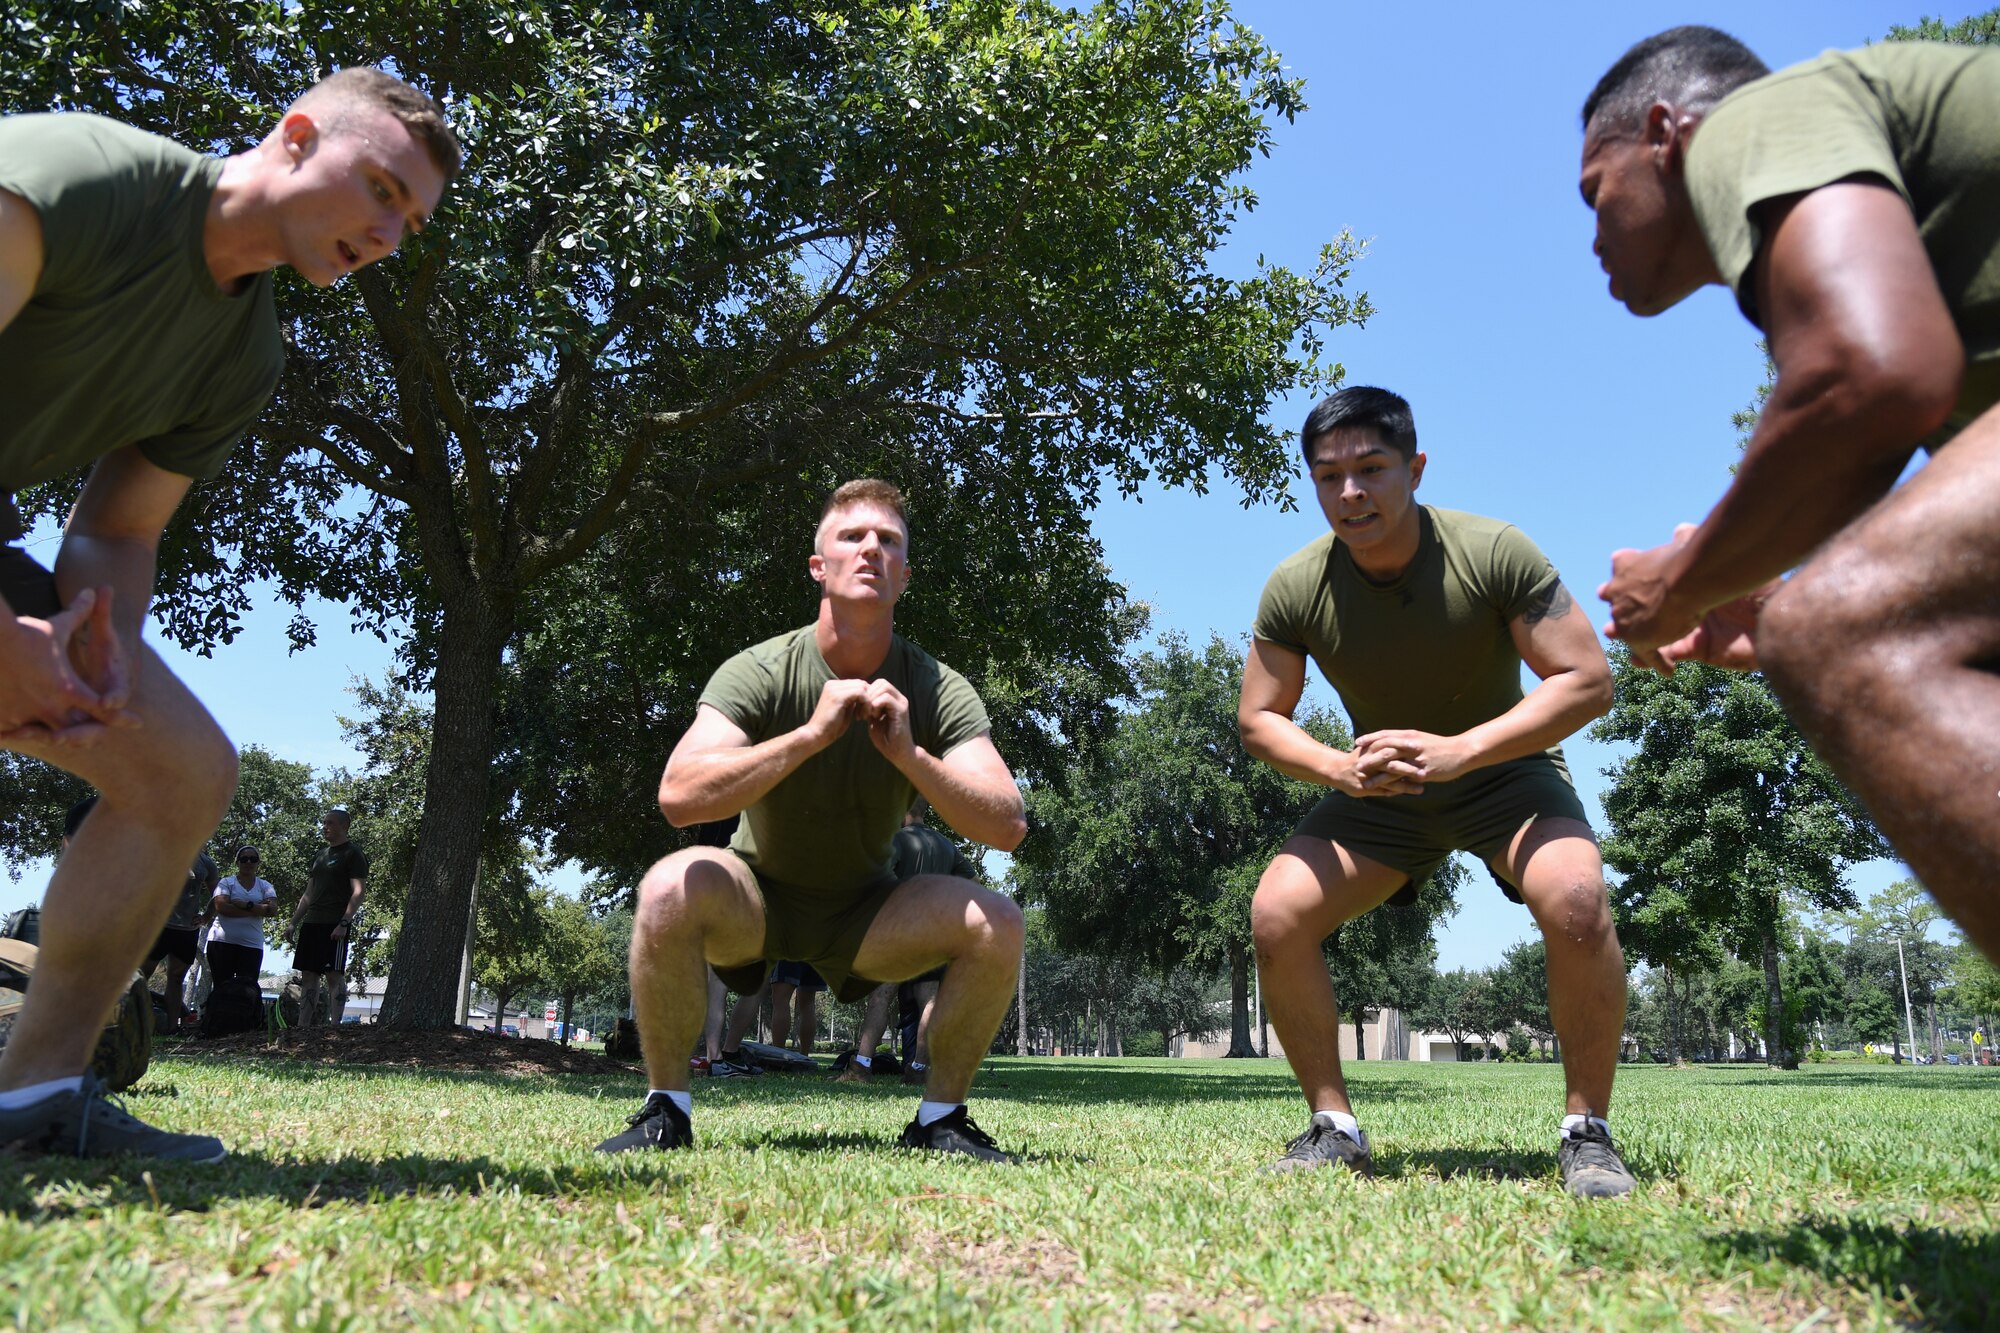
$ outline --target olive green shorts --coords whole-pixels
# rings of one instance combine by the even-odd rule
[[[761,961],[740,966],[714,969],[728,989],[749,996],[761,990],[774,964],[780,961],[804,962],[817,970],[840,1001],[849,1002],[863,998],[883,982],[902,978],[863,979],[853,974],[853,961],[871,924],[902,878],[890,874],[852,891],[836,892],[785,884],[753,872],[767,922]]]
[[[1518,833],[1539,819],[1568,819],[1588,823],[1584,808],[1566,774],[1546,755],[1536,755],[1478,770],[1454,782],[1432,785],[1421,796],[1355,797],[1336,790],[1319,801],[1294,830],[1294,835],[1323,839],[1405,873],[1409,883],[1388,901],[1400,905],[1415,901],[1415,887],[1436,871],[1452,852],[1465,851],[1492,865],[1502,857]],[[1519,892],[1494,874],[1508,898],[1520,903]]]

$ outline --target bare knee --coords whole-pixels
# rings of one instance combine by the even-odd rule
[[[1814,720],[1830,719],[1875,697],[1893,675],[1892,655],[1921,652],[1925,635],[1903,617],[1908,605],[1886,603],[1883,590],[1910,582],[1837,549],[1815,560],[1776,591],[1759,614],[1756,639],[1759,665],[1788,706]]]
[[[686,921],[698,912],[702,899],[714,890],[707,881],[712,877],[724,877],[724,872],[709,862],[684,852],[668,856],[655,864],[642,879],[638,892],[635,928],[646,930],[664,929]]]
[[[226,816],[237,787],[239,768],[238,752],[218,726],[203,714],[196,725],[156,730],[147,727],[119,735],[129,743],[117,753],[103,756],[102,771],[85,774],[101,791],[108,807],[119,812],[119,817],[171,837],[178,835],[205,841]]]
[[[981,951],[997,951],[1016,957],[1021,953],[1025,939],[1024,918],[1021,908],[1010,896],[982,889],[975,901],[972,917],[975,923],[976,945]]]
[[[1274,865],[1266,870],[1253,897],[1251,908],[1252,933],[1255,950],[1260,958],[1297,941],[1317,928],[1313,919],[1324,903],[1317,883]],[[1310,942],[1315,947],[1333,927],[1329,926]]]
[[[1602,877],[1579,875],[1565,880],[1556,890],[1537,896],[1534,906],[1535,914],[1546,943],[1551,947],[1581,952],[1595,952],[1606,947],[1618,948],[1615,926]]]

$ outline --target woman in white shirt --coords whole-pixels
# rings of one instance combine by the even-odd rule
[[[236,858],[236,873],[221,880],[212,898],[216,915],[208,934],[208,963],[218,985],[236,976],[246,977],[253,985],[258,981],[265,940],[260,920],[277,914],[275,887],[256,875],[262,858],[255,847],[241,847]]]

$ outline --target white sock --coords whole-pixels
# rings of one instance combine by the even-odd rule
[[[1608,1137],[1610,1133],[1608,1122],[1604,1118],[1579,1114],[1564,1115],[1561,1121],[1561,1132],[1564,1139],[1572,1138],[1575,1131],[1581,1130],[1586,1122],[1595,1123]]]
[[[853,1057],[853,1062],[863,1068],[868,1068],[872,1067],[872,1057],[858,1054]]]
[[[920,1126],[928,1126],[948,1116],[963,1107],[964,1103],[935,1102],[923,1099],[918,1106],[917,1121]]]
[[[0,1109],[19,1109],[63,1093],[73,1093],[81,1089],[82,1075],[76,1075],[27,1086],[0,1093]]]
[[[928,1064],[920,1061],[910,1060],[908,1067],[911,1071],[923,1071],[928,1069]]]
[[[1368,1140],[1365,1132],[1360,1129],[1357,1118],[1352,1113],[1333,1111],[1316,1111],[1312,1117],[1315,1122],[1329,1128],[1341,1131],[1361,1146],[1364,1151],[1368,1151]]]
[[[691,1116],[692,1106],[691,1091],[681,1090],[651,1089],[649,1095],[662,1095],[670,1099],[683,1113]]]

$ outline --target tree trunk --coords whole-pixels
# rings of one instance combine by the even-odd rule
[[[512,618],[493,609],[474,590],[446,602],[433,681],[434,709],[424,805],[413,869],[394,960],[388,976],[380,1020],[385,1027],[408,1030],[450,1027],[459,959],[476,878],[488,804],[494,741],[493,692]]]
[[[1024,950],[1018,968],[1017,1041],[1017,1056],[1028,1056],[1032,1054],[1026,981],[1025,958]]]
[[[1665,991],[1667,1010],[1667,1044],[1670,1064],[1678,1065],[1682,1061],[1679,1008],[1674,988],[1674,979],[1671,967],[1663,967],[1662,972],[1665,978]]]
[[[514,991],[504,991],[497,994],[492,1021],[492,1030],[496,1033],[501,1032],[504,1026],[504,1017],[508,1001],[512,998]]]
[[[1769,1066],[1779,1068],[1793,1068],[1796,1062],[1790,1058],[1784,1044],[1784,1020],[1783,997],[1775,923],[1766,922],[1762,940],[1762,959],[1766,985],[1767,1014],[1765,1028],[1766,1059]]]
[[[1365,1060],[1364,1011],[1358,1006],[1355,1011],[1353,1021],[1355,1032],[1355,1061]]]
[[[1250,996],[1250,959],[1248,950],[1241,942],[1232,941],[1228,946],[1231,992],[1231,1036],[1226,1058],[1253,1058],[1256,1053],[1251,1037]]]
[[[1942,1063],[1942,1038],[1937,1018],[1935,1000],[1926,1002],[1926,1014],[1930,1040],[1931,1053],[1934,1063]]]
[[[565,1048],[569,1047],[573,1020],[572,1016],[574,1001],[574,994],[564,994],[562,998],[561,1043]]]

